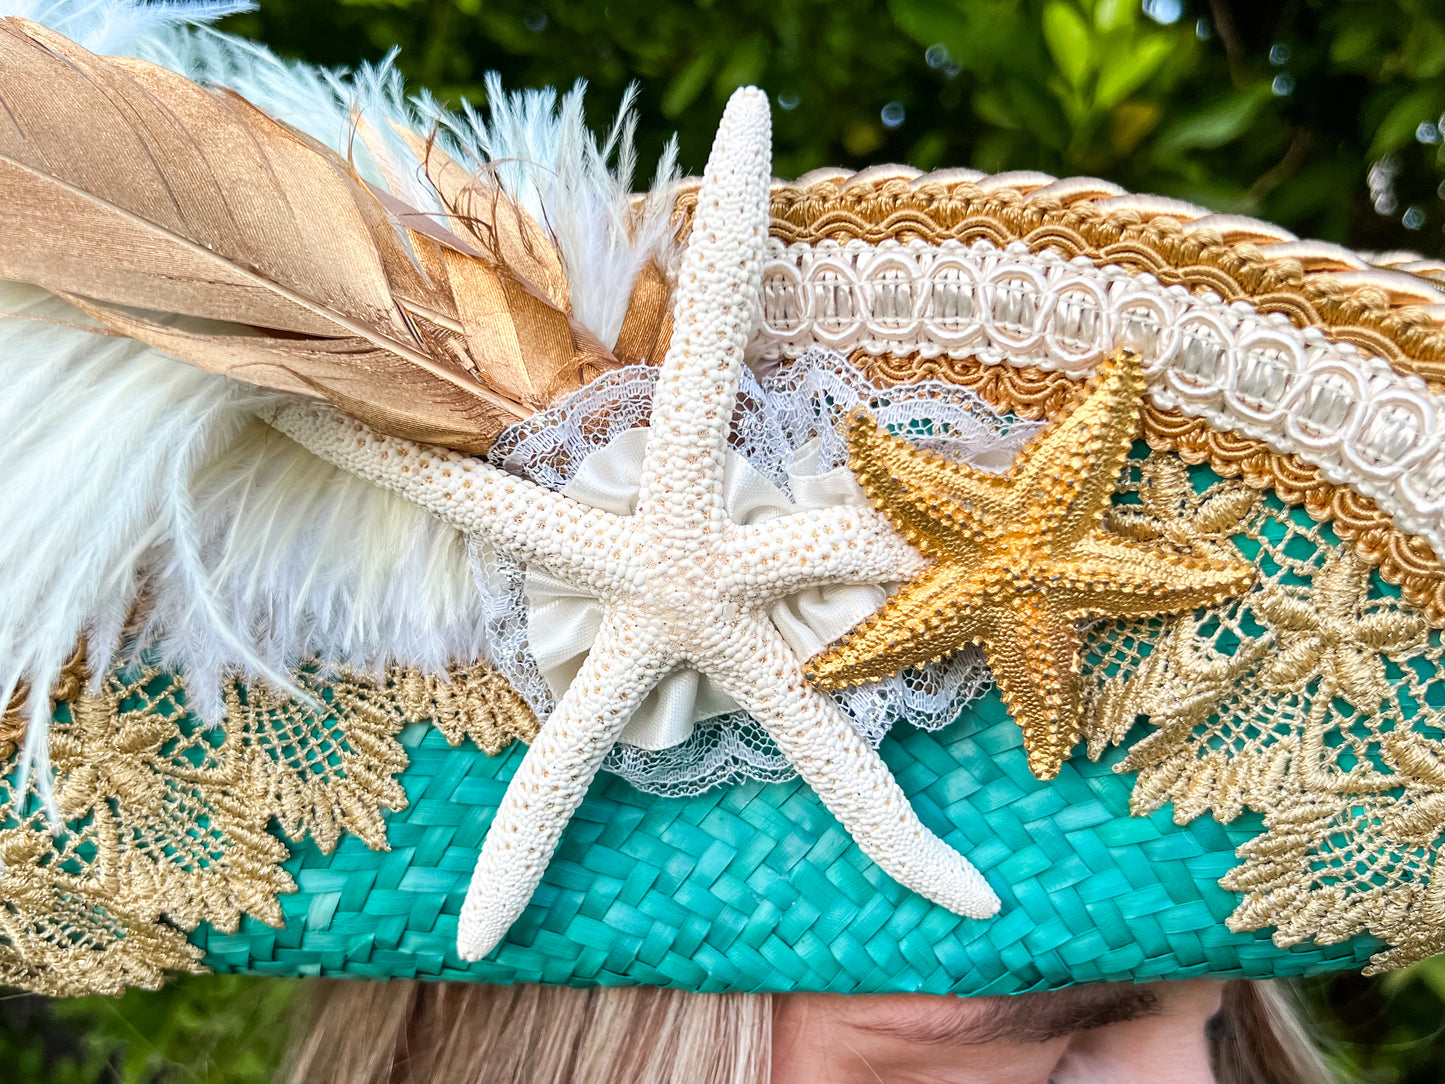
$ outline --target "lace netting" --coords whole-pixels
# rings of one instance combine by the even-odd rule
[[[122,992],[128,986],[158,987],[169,969],[204,970],[186,934],[201,922],[232,932],[245,914],[277,926],[284,920],[277,896],[296,887],[283,865],[289,848],[268,829],[273,822],[294,842],[309,837],[324,854],[333,852],[346,831],[374,850],[387,848],[384,810],[407,805],[398,777],[408,760],[395,734],[408,723],[433,723],[455,744],[465,734],[497,753],[514,736],[534,736],[531,715],[498,688],[500,677],[483,665],[455,669],[443,678],[396,667],[383,680],[346,673],[322,677],[314,665],[291,676],[314,699],[304,704],[257,683],[226,685],[224,726],[209,726],[188,708],[184,681],[149,658],[106,674],[93,692],[79,652],[56,691],[49,735],[55,778],[55,809],[47,811],[33,776],[28,790],[17,793],[14,777],[28,705],[15,702],[0,719],[0,984],[58,996]]]
[[[729,442],[763,477],[792,499],[788,474],[805,448],[816,453],[816,473],[834,470],[848,461],[842,422],[853,408],[862,405],[890,429],[944,455],[990,470],[1004,470],[1039,425],[996,413],[971,391],[940,381],[920,381],[884,389],[874,386],[838,352],[817,349],[762,379],[743,372]],[[555,405],[504,431],[487,456],[494,465],[557,491],[570,484],[587,458],[626,430],[648,423],[658,369],[633,365],[607,374]],[[779,782],[796,774],[760,725],[741,712],[698,722],[686,742],[655,752],[619,742],[602,765],[648,793],[682,797],[745,778]],[[943,662],[908,671],[880,683],[831,694],[865,738],[876,745],[899,720],[934,730],[954,720],[965,705],[988,688],[991,680],[979,652],[966,648]],[[474,572],[487,614],[488,659],[528,700],[540,718],[550,713],[556,701],[529,650],[523,568],[481,545],[473,550]]]

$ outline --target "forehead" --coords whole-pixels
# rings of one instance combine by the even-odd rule
[[[1021,1043],[1044,1042],[1068,1034],[1169,1011],[1186,991],[1181,988],[1189,984],[1140,984],[1112,983],[1075,986],[1060,990],[1017,995],[964,998],[923,995],[820,996],[817,1000],[817,1010],[834,1015],[848,1026],[869,1033],[922,1044],[977,1045],[996,1042]]]

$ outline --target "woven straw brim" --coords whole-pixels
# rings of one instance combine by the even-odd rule
[[[478,851],[524,748],[492,759],[468,743],[453,749],[436,727],[417,723],[400,734],[411,761],[402,777],[408,808],[387,818],[388,852],[375,852],[350,835],[329,856],[308,841],[286,863],[300,890],[280,897],[284,930],[247,918],[233,935],[203,925],[191,936],[213,970],[251,973],[591,985],[650,984],[704,991],[808,991],[1008,994],[1100,981],[1138,981],[1202,976],[1264,978],[1360,969],[1383,944],[1369,936],[1334,945],[1275,946],[1268,930],[1236,934],[1224,922],[1242,898],[1216,882],[1237,864],[1235,848],[1261,831],[1260,817],[1246,812],[1227,825],[1206,816],[1176,826],[1167,807],[1143,818],[1129,814],[1134,774],[1113,771],[1130,742],[1092,763],[1079,748],[1054,781],[1040,782],[1027,768],[1019,730],[992,691],[940,732],[897,726],[880,750],[925,824],[977,864],[1003,899],[993,920],[964,920],[898,885],[872,863],[806,785],[743,783],[687,799],[651,796],[612,776],[599,776],[567,831],[532,903],[495,953],[472,965],[456,955],[457,921]]]
[[[535,899],[492,958],[467,965],[456,954],[457,919],[476,855],[522,750],[494,760],[469,747],[451,749],[434,727],[414,726],[401,735],[413,761],[402,778],[411,806],[389,819],[390,852],[378,854],[349,837],[329,856],[306,844],[287,862],[300,891],[280,898],[287,925],[279,931],[248,918],[232,936],[202,926],[193,937],[214,971],[590,985],[651,984],[698,990],[820,990],[842,992],[1016,993],[1084,982],[1215,976],[1262,978],[1361,968],[1382,945],[1366,937],[1342,945],[1277,948],[1266,931],[1233,934],[1223,923],[1240,899],[1215,883],[1236,864],[1234,848],[1261,830],[1258,818],[1248,814],[1225,826],[1206,816],[1180,828],[1165,810],[1140,819],[1127,812],[1133,776],[1076,756],[1049,785],[1028,772],[1018,730],[992,693],[956,724],[935,734],[901,729],[881,749],[925,823],[979,866],[1002,896],[1002,914],[992,921],[963,920],[895,884],[868,859],[802,783],[731,785],[688,800],[652,797],[611,776],[598,779],[569,829]]]
[[[1000,915],[989,921],[963,920],[899,886],[868,859],[802,783],[728,785],[691,799],[655,797],[605,774],[594,783],[523,917],[489,959],[469,966],[455,953],[457,919],[479,848],[523,749],[492,759],[468,743],[452,749],[434,726],[414,725],[400,735],[412,761],[401,779],[410,805],[387,819],[388,853],[375,853],[350,836],[329,856],[311,843],[295,846],[287,865],[300,890],[280,898],[284,930],[247,918],[233,935],[203,925],[191,936],[215,971],[579,984],[656,984],[698,990],[820,990],[844,992],[1016,993],[1080,983],[1199,976],[1264,978],[1360,968],[1384,945],[1374,937],[1279,947],[1268,928],[1233,933],[1225,922],[1244,898],[1217,883],[1240,863],[1235,849],[1263,831],[1260,815],[1246,811],[1225,825],[1208,815],[1177,826],[1168,805],[1144,817],[1130,814],[1135,775],[1112,770],[1144,728],[1094,763],[1077,750],[1056,779],[1042,783],[1028,771],[1018,728],[992,693],[936,734],[898,726],[880,749],[925,824],[979,866],[1003,900]],[[786,244],[1015,243],[1273,312],[1360,347],[1439,390],[1445,357],[1435,265],[1380,257],[1371,262],[1335,246],[1298,240],[1274,227],[1150,197],[1129,196],[1105,182],[1018,174],[987,178],[961,170],[925,177],[896,166],[853,176],[825,171],[773,191],[773,236]],[[1410,545],[1373,503],[1330,484],[1312,467],[1151,407],[1143,428],[1152,448],[1280,492],[1300,521],[1321,520],[1334,545],[1344,538],[1437,621],[1445,611],[1445,570],[1432,552]],[[987,364],[969,385],[1002,407],[1041,417],[1062,390],[1031,373]],[[887,357],[858,359],[896,380]],[[683,192],[678,221],[686,229],[691,197]]]

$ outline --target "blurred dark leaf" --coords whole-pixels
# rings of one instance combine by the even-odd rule
[[[1272,99],[1268,84],[1257,84],[1248,91],[1217,98],[1201,108],[1181,110],[1156,138],[1152,148],[1155,158],[1163,163],[1186,151],[1201,149],[1215,149],[1235,141],[1245,134]]]
[[[102,996],[59,1001],[12,993],[0,997],[0,1079],[31,1084],[269,1084],[281,1059],[292,1020],[303,1015],[304,986],[294,980],[217,975],[178,977],[159,992],[134,990],[117,999]]]
[[[1308,980],[1302,985],[1341,1084],[1440,1084],[1445,1075],[1445,958],[1438,958],[1372,980],[1348,974]]]
[[[1417,130],[1421,124],[1436,122],[1445,110],[1445,79],[1436,84],[1420,86],[1402,97],[1389,109],[1375,131],[1367,153],[1372,158],[1379,158],[1415,143]]]

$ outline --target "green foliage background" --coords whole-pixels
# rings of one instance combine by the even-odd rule
[[[629,82],[641,83],[639,141],[644,167],[675,130],[686,169],[699,172],[723,101],[738,84],[757,83],[775,99],[776,173],[793,177],[817,166],[902,161],[927,169],[947,166],[1096,174],[1125,185],[1276,221],[1297,232],[1369,249],[1445,253],[1445,3],[1433,0],[952,0],[262,0],[261,11],[230,19],[224,28],[262,40],[284,53],[328,65],[378,59],[395,45],[408,80],[449,100],[483,101],[482,76],[497,69],[510,88],[590,81],[593,120],[606,123]],[[306,986],[285,980],[217,976],[179,979],[160,992],[56,1002],[20,995],[0,996],[0,1080],[58,1084],[256,1084],[269,1080],[290,1023],[305,1016]],[[1345,975],[1303,984],[1344,1080],[1365,1084],[1436,1084],[1445,1079],[1445,963],[1445,957],[1374,981]]]
[[[448,99],[483,100],[482,74],[497,69],[509,87],[590,83],[596,121],[607,119],[629,81],[641,82],[640,146],[645,158],[677,131],[685,167],[700,172],[723,101],[737,85],[755,82],[775,99],[776,174],[793,177],[818,166],[901,161],[926,169],[950,166],[1100,175],[1134,190],[1157,192],[1278,222],[1296,232],[1374,250],[1408,249],[1445,256],[1445,116],[1445,5],[1436,0],[786,0],[262,0],[260,10],[227,24],[286,53],[333,65],[378,58],[395,45],[408,78]]]

